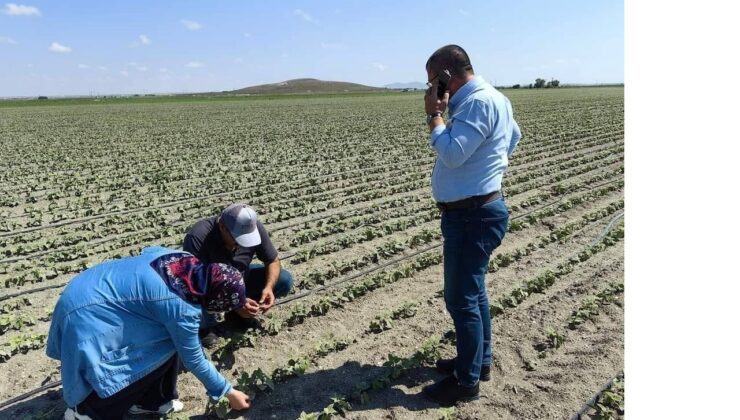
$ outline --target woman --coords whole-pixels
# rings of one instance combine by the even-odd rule
[[[60,361],[64,399],[68,406],[64,419],[120,419],[128,412],[132,414],[163,414],[182,410],[183,405],[178,399],[176,384],[180,362],[202,382],[211,398],[227,397],[233,409],[247,409],[250,404],[248,396],[232,387],[206,358],[199,341],[198,332],[202,311],[227,312],[244,306],[246,301],[244,281],[236,269],[224,264],[204,264],[190,254],[161,247],[144,248],[141,255],[103,263],[82,272],[71,281],[62,294],[53,312],[46,355]]]

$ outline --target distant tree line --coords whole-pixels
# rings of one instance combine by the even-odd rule
[[[530,83],[527,87],[531,89],[534,88],[555,88],[559,87],[560,83],[558,79],[553,79],[549,81],[541,78],[537,78],[534,84]],[[521,88],[521,84],[516,84],[512,86],[513,89],[517,89]]]

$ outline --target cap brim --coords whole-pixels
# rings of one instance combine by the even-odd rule
[[[261,244],[261,237],[257,228],[251,233],[244,234],[234,237],[237,244],[243,247],[252,247]]]

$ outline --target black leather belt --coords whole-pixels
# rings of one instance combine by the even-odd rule
[[[438,208],[443,211],[466,209],[477,208],[482,206],[487,203],[497,199],[502,196],[500,191],[495,191],[488,194],[470,197],[465,199],[453,202],[443,203],[440,202],[436,203]]]

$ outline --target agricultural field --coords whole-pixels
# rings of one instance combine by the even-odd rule
[[[524,135],[505,175],[504,190],[512,218],[505,239],[492,257],[487,278],[493,319],[494,363],[491,382],[481,382],[481,400],[445,410],[419,396],[422,387],[442,377],[431,367],[436,357],[454,355],[454,328],[443,303],[440,215],[431,198],[430,176],[434,160],[419,94],[389,94],[224,98],[143,102],[127,101],[0,107],[0,330],[0,403],[49,384],[49,389],[0,410],[0,418],[60,418],[65,406],[55,382],[60,380],[59,364],[44,354],[50,314],[64,285],[78,272],[103,260],[136,254],[145,245],[180,247],[185,230],[199,218],[214,215],[231,202],[245,202],[255,206],[280,252],[283,265],[295,275],[296,289],[263,319],[263,329],[231,334],[207,353],[225,377],[255,397],[251,409],[241,414],[252,419],[325,419],[342,416],[354,419],[566,419],[581,411],[584,418],[623,418],[624,348],[623,270],[624,266],[624,89],[605,87],[506,91]],[[180,376],[179,390],[188,416],[217,415],[238,416],[209,405],[203,387],[189,372]]]

